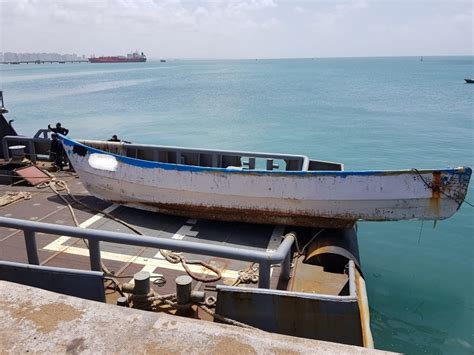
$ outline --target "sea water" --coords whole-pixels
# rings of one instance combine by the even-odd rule
[[[122,139],[134,142],[209,148],[247,150],[302,154],[318,159],[345,163],[345,169],[399,169],[474,166],[473,147],[473,119],[474,85],[464,83],[464,78],[474,77],[473,57],[424,57],[423,62],[418,58],[374,58],[200,61],[171,60],[165,63],[158,62],[115,64],[29,64],[0,66],[0,87],[4,92],[6,107],[11,111],[7,116],[20,134],[32,135],[39,129],[59,121],[70,130],[70,137],[106,140],[116,133]],[[472,353],[474,349],[474,276],[474,209],[465,203],[454,217],[437,223],[413,221],[408,222],[358,223],[361,260],[367,284],[373,334],[377,348],[410,353]],[[474,203],[473,181],[467,199]]]

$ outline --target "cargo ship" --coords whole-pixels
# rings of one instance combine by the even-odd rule
[[[135,53],[130,53],[125,56],[108,56],[94,57],[88,58],[90,63],[119,63],[140,62],[146,62],[147,58],[143,52],[139,53],[137,52],[133,52]]]

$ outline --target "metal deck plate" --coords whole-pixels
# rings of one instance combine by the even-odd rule
[[[76,197],[94,209],[105,210],[136,228],[146,235],[164,238],[194,240],[202,243],[219,244],[240,248],[261,250],[274,249],[280,242],[280,234],[275,239],[273,226],[198,220],[165,215],[109,204],[91,196],[86,192],[78,179],[63,173],[62,177]],[[172,264],[164,260],[157,249],[107,243],[101,243],[102,261],[123,282],[129,281],[137,271],[148,271],[154,276],[163,275],[167,282],[163,286],[153,285],[154,289],[160,293],[171,293],[175,291],[175,277],[186,274],[181,264]],[[15,189],[32,192],[31,200],[17,202],[0,209],[1,216],[74,226],[72,217],[64,202],[49,189],[41,189],[23,186]],[[40,234],[36,237],[41,265],[90,270],[89,253],[81,239]],[[21,231],[0,228],[0,260],[26,262],[26,254]],[[133,234],[127,227],[100,214],[90,211],[79,205],[73,204],[74,210],[81,227],[122,232]],[[183,254],[189,260],[201,260],[219,268],[223,277],[218,283],[232,284],[238,276],[238,271],[249,267],[251,263],[240,261],[199,255]],[[278,280],[278,269],[276,268],[271,281],[271,287],[276,287]],[[209,289],[209,284],[194,282],[194,289]],[[192,271],[198,273],[203,271],[200,266],[190,265]],[[256,284],[248,284],[247,287],[256,287]],[[2,190],[13,189],[2,186]],[[284,232],[280,227],[276,232]]]
[[[17,174],[24,179],[30,184],[33,186],[39,185],[39,184],[50,181],[51,177],[46,174],[35,166],[34,165],[23,168],[19,168],[15,170],[16,174]]]

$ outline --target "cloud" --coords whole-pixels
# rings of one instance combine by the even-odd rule
[[[337,23],[341,22],[346,18],[361,13],[365,10],[369,8],[369,4],[367,0],[344,0],[346,1],[330,3],[332,4],[323,10],[317,11],[314,17],[314,24],[318,27],[327,29],[333,26]]]
[[[369,4],[367,0],[349,0],[351,1],[346,1],[341,3],[337,3],[334,8],[338,11],[341,12],[347,12],[356,9],[365,9],[369,7]]]
[[[302,7],[298,6],[294,7],[293,11],[298,14],[302,14],[306,12]]]
[[[439,1],[412,1],[332,0],[290,1],[262,0],[231,0],[227,1],[169,0],[0,0],[0,38],[2,51],[25,52],[74,52],[82,54],[122,54],[133,49],[143,50],[149,57],[259,57],[359,55],[370,55],[386,51],[393,53],[407,54],[407,43],[418,42],[438,53],[463,53],[472,46],[472,5],[469,0]]]
[[[267,30],[267,29],[271,29],[276,27],[282,24],[283,23],[279,20],[273,17],[266,21],[261,24],[260,25],[261,28]]]
[[[274,0],[251,0],[249,1],[230,1],[227,6],[230,9],[240,11],[255,11],[262,10],[268,8],[274,8],[277,6]]]
[[[225,20],[241,20],[249,17],[253,14],[268,9],[276,8],[277,5],[274,0],[255,0],[220,2],[203,2],[199,3],[183,2],[176,0],[159,1],[147,0],[100,0],[96,1],[80,0],[45,0],[41,1],[29,0],[8,0],[2,4],[4,15],[12,20],[34,19],[46,23],[50,21],[57,21],[76,25],[99,24],[115,24],[118,19],[121,23],[128,24],[136,23],[143,24],[151,23],[157,25],[194,25],[200,22],[205,22],[215,23],[216,17]]]

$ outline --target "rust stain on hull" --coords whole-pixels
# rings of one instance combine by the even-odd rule
[[[141,202],[137,203],[121,201],[110,201],[117,204],[124,205],[171,215],[181,216],[190,218],[215,220],[220,221],[280,225],[286,225],[316,228],[349,228],[354,225],[355,220],[304,215],[298,214],[284,214],[274,211],[216,207],[208,206],[195,206],[176,204],[152,203]]]
[[[441,189],[441,173],[439,172],[433,172],[433,178],[431,186],[432,194],[432,196],[429,203],[429,207],[432,212],[438,216],[440,215]]]
[[[432,198],[436,198],[439,199],[440,197],[441,179],[441,173],[439,172],[433,172],[433,179],[432,186],[433,184],[432,191]]]

